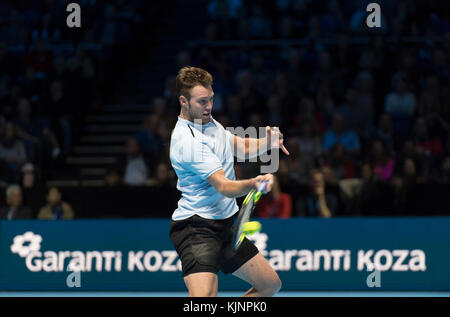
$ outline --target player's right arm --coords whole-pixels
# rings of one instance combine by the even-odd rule
[[[258,188],[259,184],[263,181],[267,181],[268,185],[267,192],[271,191],[271,180],[274,176],[272,174],[260,175],[254,178],[243,180],[231,180],[226,177],[223,170],[221,169],[211,174],[206,180],[218,191],[225,196],[231,198],[240,197],[246,195],[251,189]]]

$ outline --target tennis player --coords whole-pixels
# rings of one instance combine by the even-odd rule
[[[182,262],[182,274],[190,296],[217,296],[219,269],[226,274],[231,273],[253,285],[243,296],[272,296],[281,288],[281,282],[277,274],[251,241],[246,238],[236,252],[232,250],[232,242],[234,217],[239,209],[235,198],[246,195],[251,189],[256,189],[263,180],[268,182],[266,190],[270,192],[273,175],[268,174],[245,180],[236,180],[234,170],[234,155],[236,151],[249,157],[263,153],[275,144],[287,154],[290,154],[283,145],[283,138],[278,128],[266,127],[267,135],[263,138],[242,138],[231,133],[212,117],[213,100],[214,94],[212,87],[213,81],[211,74],[202,69],[194,67],[184,67],[178,73],[176,80],[176,88],[181,109],[179,117],[171,136],[170,151],[171,163],[178,177],[177,188],[183,194],[178,203],[178,208],[174,211],[170,228],[170,237]]]

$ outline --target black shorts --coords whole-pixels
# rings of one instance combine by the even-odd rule
[[[195,215],[186,219],[177,221],[172,221],[170,228],[170,237],[181,260],[182,266],[182,275],[186,276],[192,273],[205,272],[209,272],[216,273],[220,270],[226,274],[232,273],[253,257],[259,252],[255,245],[249,240],[246,237],[237,251],[232,250],[232,239],[234,231],[234,222],[235,216],[221,220],[212,220],[203,218],[197,215]]]

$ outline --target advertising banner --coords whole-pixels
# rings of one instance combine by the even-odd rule
[[[261,219],[262,231],[250,237],[282,279],[284,291],[375,291],[450,291],[450,218],[446,217],[420,218],[339,218],[329,219],[297,218],[283,220],[279,219]],[[181,274],[181,264],[169,238],[170,219],[148,219],[122,220],[89,220],[55,221],[22,220],[0,222],[0,291],[21,291],[45,290],[50,291],[186,291]],[[233,276],[219,273],[219,291],[245,291],[249,285]]]

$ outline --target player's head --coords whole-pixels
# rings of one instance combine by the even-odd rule
[[[176,89],[181,107],[181,112],[189,121],[201,120],[202,124],[210,122],[214,93],[212,89],[213,80],[210,73],[200,68],[194,67],[183,67],[178,73],[176,80]]]

